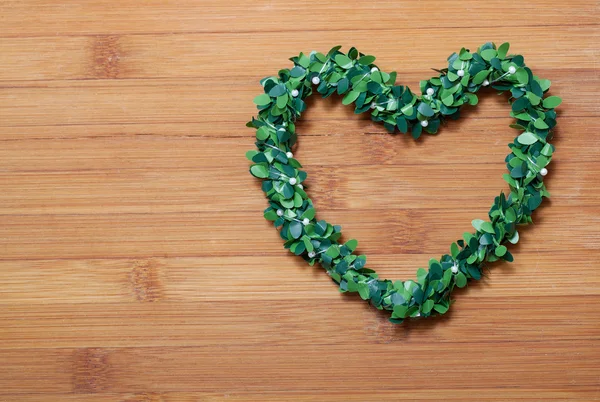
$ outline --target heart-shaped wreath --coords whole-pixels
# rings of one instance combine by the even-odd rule
[[[512,261],[513,257],[504,244],[518,242],[517,225],[530,223],[532,213],[549,194],[543,182],[554,148],[548,141],[551,137],[550,131],[556,124],[556,108],[562,100],[555,96],[543,97],[550,86],[550,80],[537,78],[526,65],[521,55],[508,55],[509,44],[505,43],[496,48],[495,43],[485,43],[475,53],[464,48],[448,57],[448,68],[437,70],[440,75],[420,82],[421,96],[413,94],[408,87],[395,85],[396,73],[385,73],[373,64],[375,56],[361,54],[353,47],[345,54],[339,51],[340,46],[334,47],[326,55],[316,52],[291,58],[294,68],[280,70],[277,77],[268,77],[260,80],[265,92],[253,99],[260,113],[247,125],[256,129],[257,150],[248,151],[247,156],[253,163],[250,168],[251,174],[263,180],[262,188],[270,202],[263,215],[278,228],[287,248],[312,264],[319,262],[343,292],[356,292],[378,309],[392,310],[391,322],[400,323],[407,317],[424,317],[448,311],[451,302],[450,295],[455,286],[463,288],[469,279],[480,279],[485,263],[501,259]],[[418,268],[416,281],[394,281],[378,279],[376,272],[365,267],[366,257],[354,255],[357,240],[340,243],[341,227],[315,218],[315,209],[302,184],[308,178],[291,151],[297,139],[294,122],[306,108],[304,99],[313,93],[313,85],[324,98],[336,93],[343,96],[343,105],[354,103],[356,114],[371,111],[372,120],[382,122],[389,132],[410,132],[416,140],[425,132],[435,134],[444,118],[458,119],[461,105],[477,105],[478,99],[475,93],[482,87],[490,86],[501,92],[510,91],[511,115],[517,120],[511,127],[524,131],[509,144],[510,152],[505,159],[509,173],[503,175],[510,188],[510,194],[497,196],[489,212],[489,221],[476,219],[471,222],[476,231],[451,244],[450,253],[429,261],[429,269]]]

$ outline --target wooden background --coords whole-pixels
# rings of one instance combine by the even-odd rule
[[[257,1],[1,0],[0,9],[0,401],[33,401],[360,400],[600,400],[600,144],[599,72],[600,8],[598,1],[575,0],[412,2]],[[259,79],[291,64],[287,59],[301,51],[326,50],[339,43],[377,56],[381,69],[399,71],[399,82],[414,87],[462,46],[473,48],[489,40],[512,43],[511,52],[523,54],[536,75],[553,80],[551,93],[563,97],[555,143],[558,147],[546,182],[553,196],[534,216],[535,225],[523,228],[513,264],[496,263],[485,280],[455,294],[456,302],[448,316],[396,326],[356,297],[341,295],[320,268],[311,268],[282,249],[278,234],[261,216],[266,204],[257,181],[248,174],[244,152],[253,147],[253,131],[244,126],[255,112],[252,100],[260,91]],[[391,136],[366,116],[356,116],[337,99],[313,99],[298,128],[302,138],[295,152],[309,174],[308,186],[321,218],[342,225],[347,238],[359,239],[359,250],[384,277],[409,278],[433,256],[438,257],[478,218],[485,218],[494,196],[507,187],[501,178],[507,143],[514,137],[505,97],[489,93],[458,122],[447,124],[439,134],[415,142],[401,135]]]

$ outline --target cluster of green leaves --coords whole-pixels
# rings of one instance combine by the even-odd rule
[[[286,248],[305,259],[309,264],[320,263],[343,292],[355,292],[377,308],[392,311],[391,322],[399,323],[409,317],[425,317],[446,312],[451,304],[450,294],[454,288],[466,286],[469,279],[480,280],[484,264],[501,259],[512,262],[513,257],[504,244],[518,242],[517,225],[531,223],[531,214],[549,194],[543,183],[542,170],[550,162],[554,148],[548,141],[556,121],[555,107],[562,101],[556,96],[543,97],[551,82],[534,76],[521,55],[508,55],[509,44],[485,43],[475,53],[464,48],[448,57],[448,67],[440,70],[438,75],[420,83],[421,95],[413,94],[408,87],[395,85],[396,73],[385,73],[374,65],[375,56],[361,54],[354,47],[344,54],[337,45],[326,54],[316,52],[291,58],[293,68],[280,70],[278,75],[260,80],[265,92],[254,99],[259,112],[247,125],[256,129],[256,150],[248,151],[247,156],[252,162],[250,173],[263,180],[262,188],[270,202],[263,215],[279,229]],[[312,94],[314,87],[325,98],[335,93],[341,96],[344,104],[354,104],[356,114],[371,110],[372,119],[383,123],[390,132],[410,133],[416,140],[424,131],[434,135],[445,118],[458,119],[461,106],[477,104],[477,90],[488,85],[501,92],[508,92],[512,115],[517,121],[510,126],[522,131],[509,146],[510,152],[506,158],[508,173],[503,176],[510,189],[508,195],[502,193],[496,198],[488,214],[489,220],[473,219],[474,233],[466,233],[450,247],[450,253],[429,261],[428,269],[419,268],[416,281],[392,281],[379,279],[374,271],[365,267],[366,256],[354,254],[358,243],[354,239],[341,244],[341,227],[316,219],[314,205],[302,187],[307,175],[290,152],[296,141],[295,121],[306,108],[304,99]]]

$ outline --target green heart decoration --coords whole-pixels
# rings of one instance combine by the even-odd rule
[[[340,46],[332,48],[326,55],[318,52],[291,57],[293,68],[280,70],[278,75],[261,79],[264,92],[253,100],[260,112],[247,125],[256,129],[256,150],[248,151],[247,156],[251,161],[250,174],[262,180],[262,188],[270,202],[263,215],[279,229],[285,247],[312,265],[318,262],[338,285],[341,292],[356,292],[378,309],[392,310],[390,321],[398,323],[409,317],[426,317],[447,312],[451,303],[450,294],[455,287],[465,287],[469,279],[480,280],[485,263],[502,259],[510,262],[514,259],[505,244],[518,242],[517,225],[532,222],[531,214],[549,194],[542,180],[555,148],[548,142],[556,122],[556,108],[562,100],[556,96],[543,97],[550,86],[550,80],[537,78],[525,64],[522,55],[508,55],[509,44],[485,43],[475,53],[464,48],[448,57],[448,67],[438,71],[439,75],[420,82],[421,95],[414,94],[407,86],[395,85],[396,73],[385,73],[374,64],[375,56],[361,54],[353,47],[346,53],[340,52]],[[354,103],[356,114],[370,111],[372,120],[381,122],[389,132],[409,132],[417,140],[424,132],[435,135],[444,119],[457,119],[463,104],[477,105],[479,88],[488,86],[502,92],[509,92],[510,114],[517,121],[510,126],[522,131],[509,146],[510,152],[505,160],[508,171],[503,177],[510,187],[510,193],[497,195],[489,212],[489,221],[478,219],[471,221],[476,233],[464,233],[463,238],[450,245],[450,253],[429,261],[428,269],[418,268],[416,280],[395,281],[379,279],[375,271],[365,267],[366,257],[355,253],[357,240],[340,241],[341,227],[315,218],[315,208],[303,185],[307,176],[291,152],[296,140],[295,122],[306,108],[304,99],[312,94],[314,87],[325,98],[337,92],[345,106]]]

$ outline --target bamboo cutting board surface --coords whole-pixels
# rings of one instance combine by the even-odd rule
[[[252,1],[150,1],[2,0],[0,12],[0,401],[55,401],[340,400],[600,400],[600,213],[599,2],[578,0],[415,2]],[[553,198],[533,215],[535,224],[521,229],[521,243],[512,247],[515,263],[495,263],[484,280],[454,294],[455,303],[447,316],[396,326],[356,297],[341,295],[321,269],[307,265],[284,250],[277,233],[261,215],[266,203],[257,180],[250,177],[245,152],[253,147],[253,132],[244,125],[256,113],[252,100],[261,90],[258,80],[290,65],[288,58],[302,51],[326,51],[338,43],[376,56],[383,71],[399,71],[398,82],[414,89],[462,45],[474,49],[485,41],[511,42],[511,52],[522,54],[536,75],[553,80],[551,94],[563,97],[554,144],[558,147],[546,181]],[[341,105],[340,99],[312,99],[298,127],[301,140],[294,151],[309,175],[308,188],[322,219],[342,225],[346,239],[359,239],[359,250],[385,278],[408,279],[432,257],[438,257],[471,226],[471,219],[486,217],[494,197],[507,188],[502,178],[507,145],[514,138],[506,97],[488,92],[463,118],[416,142],[402,135],[387,135],[383,127]]]

